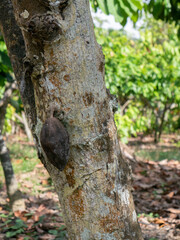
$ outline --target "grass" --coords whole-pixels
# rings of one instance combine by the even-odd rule
[[[8,143],[7,145],[10,150],[10,154],[12,159],[16,159],[29,158],[37,158],[37,155],[35,147],[30,145],[24,145],[23,143],[23,145],[19,143],[14,143],[12,144]]]
[[[27,145],[16,143],[12,143],[14,144],[7,144],[10,151],[10,156],[12,160],[12,162],[13,168],[16,174],[21,173],[29,172],[33,170],[36,164],[38,164],[40,161],[38,159],[36,150],[34,146]]]
[[[34,167],[40,162],[37,156],[37,153],[35,147],[27,144],[27,145],[19,143],[10,142],[6,144],[9,150],[12,163],[15,174],[24,173],[33,171]],[[2,168],[0,168],[0,177],[2,176],[4,177]]]
[[[160,149],[153,150],[147,149],[139,150],[136,154],[137,156],[147,160],[158,161],[164,160],[165,159],[172,160],[176,160],[180,161],[180,153],[179,149],[175,148],[172,150],[168,150],[167,151],[168,147],[165,152],[162,148]]]

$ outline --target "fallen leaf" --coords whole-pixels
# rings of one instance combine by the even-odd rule
[[[48,180],[46,179],[42,179],[44,180],[41,180],[42,185],[48,185]]]
[[[174,219],[178,218],[177,217],[177,214],[173,213],[168,214],[169,216],[169,218]]]
[[[40,227],[36,226],[35,229],[36,227],[37,232],[42,234],[43,232],[44,234],[44,229],[43,231]]]
[[[170,208],[167,209],[167,210],[172,213],[179,214],[180,214],[180,209]]]
[[[16,211],[15,210],[14,215],[24,221],[27,221],[28,217],[26,216],[25,215],[29,212],[27,211]]]
[[[180,200],[180,196],[173,196],[174,199]]]
[[[54,240],[56,236],[48,234],[46,234],[41,236],[38,238],[41,240]]]
[[[16,239],[19,240],[24,240],[24,236],[20,236]]]
[[[25,182],[27,183],[23,184],[24,187],[31,188],[33,187],[33,184],[30,182]]]
[[[167,196],[165,197],[172,198],[174,196],[174,192],[173,191],[168,194],[164,196]]]
[[[147,184],[143,183],[138,183],[137,185],[144,189],[148,189],[156,185],[156,183]]]
[[[23,160],[21,159],[17,159],[16,162],[16,164],[19,164],[23,162]]]
[[[165,224],[165,221],[162,219],[155,218],[153,221],[154,223],[159,224]]]
[[[42,212],[46,207],[42,204],[41,204],[37,210],[37,212]]]
[[[29,219],[26,223],[28,227],[27,229],[30,230],[34,225],[34,220],[33,219]]]
[[[38,164],[37,163],[35,167],[38,168],[42,168],[43,166],[43,164],[41,163]]]
[[[165,226],[167,224],[163,224],[158,227],[161,228]]]

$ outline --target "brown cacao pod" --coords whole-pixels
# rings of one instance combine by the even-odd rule
[[[40,137],[40,141],[43,149],[50,163],[54,165],[55,167],[61,171],[64,169],[68,161],[69,153],[69,137],[68,133],[66,129],[63,125],[58,119],[54,117],[49,117],[45,122],[41,130]]]

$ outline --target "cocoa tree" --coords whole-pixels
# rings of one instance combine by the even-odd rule
[[[125,239],[142,239],[131,194],[131,183],[130,170],[127,163],[122,157],[117,137],[114,121],[110,95],[106,90],[104,80],[104,58],[101,48],[97,43],[94,35],[93,24],[89,7],[89,1],[79,0],[62,0],[58,1],[48,0],[30,0],[12,1],[14,12],[9,0],[2,0],[0,4],[1,27],[15,74],[17,79],[26,114],[37,148],[39,157],[51,176],[58,194],[68,232],[69,239]],[[49,134],[47,144],[43,136],[42,128]],[[60,144],[58,150],[56,144]],[[64,145],[62,140],[67,141]]]

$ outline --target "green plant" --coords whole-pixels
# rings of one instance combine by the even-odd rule
[[[175,145],[176,147],[180,147],[180,141],[178,141]]]
[[[160,21],[156,21],[148,19],[146,23],[141,30],[141,38],[137,40],[133,40],[124,35],[123,31],[105,30],[99,28],[95,30],[98,42],[102,45],[106,63],[105,68],[105,73],[106,87],[109,88],[111,93],[117,96],[120,106],[119,110],[115,115],[115,119],[120,137],[123,141],[127,141],[127,137],[131,136],[135,136],[140,132],[154,132],[155,141],[159,140],[163,130],[170,131],[175,131],[179,125],[174,123],[174,119],[179,117],[180,109],[180,68],[179,64],[180,54],[180,46],[177,34],[177,28],[174,24],[170,25]]]
[[[7,232],[6,233],[6,237],[9,238],[16,236],[19,234],[24,232],[25,228],[27,228],[27,225],[20,219],[16,219],[14,224],[11,226],[6,228]]]
[[[142,14],[146,13],[150,13],[156,19],[160,19],[166,22],[174,22],[178,25],[180,18],[180,8],[179,1],[177,0],[172,0],[174,1],[168,0],[150,0],[148,1],[138,0],[90,0],[92,7],[96,12],[99,7],[105,14],[109,15],[110,14],[114,15],[116,21],[120,23],[120,24],[124,26],[127,22],[127,18],[129,17],[134,23],[136,23],[138,19],[142,17]],[[178,33],[180,37],[180,27]]]
[[[66,232],[65,227],[63,224],[61,227],[55,230],[53,229],[54,230],[49,230],[48,233],[56,236],[55,239],[58,240],[64,240],[64,236],[65,237],[67,233]]]
[[[7,51],[6,46],[1,36],[0,37],[0,99],[3,98],[5,90],[7,86],[14,81],[14,77],[11,66],[10,60],[7,54]],[[20,124],[20,123],[15,116],[14,117],[15,112],[19,114],[23,108],[21,100],[19,94],[18,90],[14,90],[8,105],[7,108],[5,120],[3,128],[3,133],[10,133],[12,130],[12,123],[15,122],[16,124]]]
[[[9,238],[17,236],[21,233],[23,233],[27,227],[27,225],[20,219],[19,218],[15,219],[14,218],[13,213],[11,213],[7,215],[3,214],[0,214],[0,218],[5,219],[8,219],[6,220],[5,220],[3,224],[1,224],[1,227],[4,228],[4,232],[6,233],[6,237]]]
[[[138,217],[142,217],[140,216],[146,217],[150,219],[152,218],[156,218],[159,217],[159,214],[155,213],[156,214],[152,213],[146,214],[147,213],[145,213],[138,214]]]

